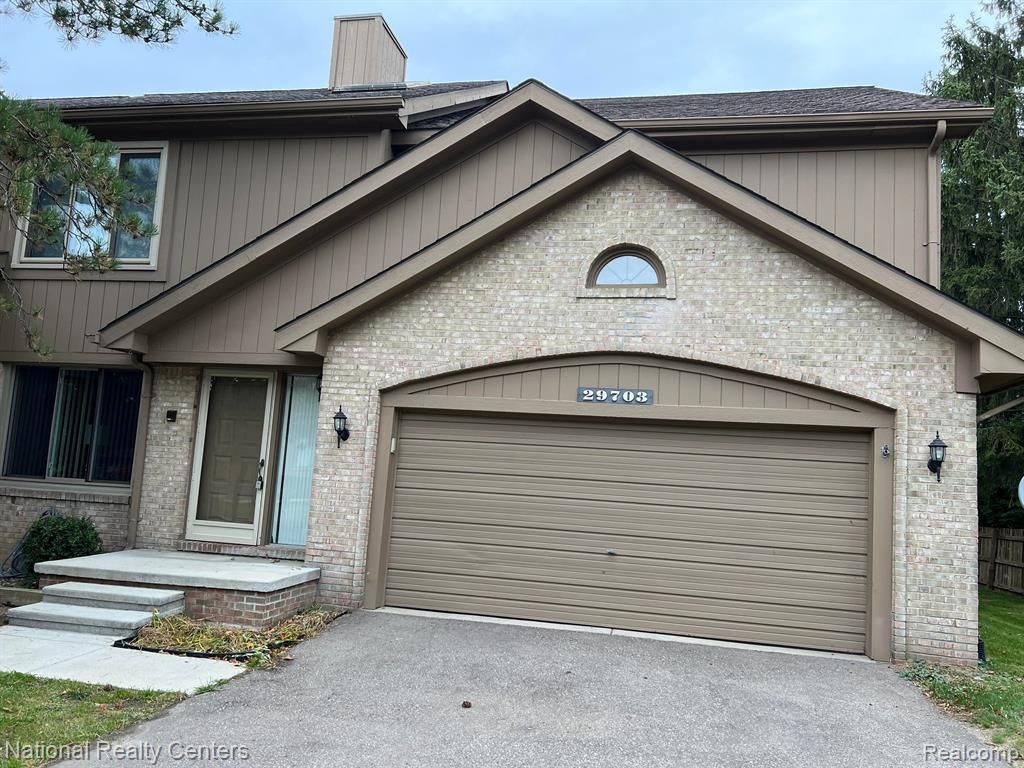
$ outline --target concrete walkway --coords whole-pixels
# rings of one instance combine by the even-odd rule
[[[13,626],[2,626],[0,630],[0,671],[24,673],[46,678],[63,679],[93,684],[107,684],[122,688],[176,692],[190,694],[209,684],[235,677],[246,670],[242,667],[222,660],[193,658],[145,652],[113,647],[114,637]]]
[[[903,768],[940,765],[975,766],[1002,765],[967,727],[946,715],[886,665],[848,658],[791,655],[600,634],[358,611],[336,621],[326,633],[295,648],[295,660],[270,671],[256,671],[214,692],[192,698],[113,740],[114,746],[144,752],[157,765],[197,765],[216,752],[218,766],[380,767],[629,768],[748,766],[790,768]],[[111,765],[111,761],[94,752],[91,765]]]

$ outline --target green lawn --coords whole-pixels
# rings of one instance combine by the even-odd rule
[[[976,725],[991,730],[993,743],[1006,744],[1024,752],[1024,597],[1008,593],[979,588],[979,611],[980,633],[985,642],[988,661],[978,669],[961,669],[926,664],[920,661],[909,663],[902,674],[921,685],[931,697],[947,708],[963,715]]]
[[[0,768],[19,768],[41,764],[42,760],[13,757],[15,745],[47,745],[52,748],[66,745],[83,744],[148,718],[182,698],[177,694],[119,689],[108,686],[97,686],[61,680],[49,680],[18,673],[0,673]]]
[[[986,644],[986,652],[991,667],[1013,675],[1024,677],[1024,597],[1010,593],[980,588],[979,597],[980,633]]]

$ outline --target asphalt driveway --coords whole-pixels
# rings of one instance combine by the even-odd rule
[[[786,768],[838,766],[998,765],[993,759],[940,760],[939,748],[962,751],[985,748],[969,729],[945,715],[886,665],[850,659],[796,656],[634,638],[359,611],[336,622],[328,632],[294,650],[295,659],[272,671],[250,673],[217,691],[189,699],[162,716],[123,734],[106,753],[93,752],[92,765],[190,765],[208,761],[218,765],[348,768],[413,766],[626,768],[630,766],[778,766]],[[135,749],[136,760],[114,754],[123,748]]]

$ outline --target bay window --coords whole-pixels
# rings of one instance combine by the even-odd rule
[[[36,188],[35,210],[51,210],[65,223],[61,243],[40,243],[39,233],[29,229],[29,238],[21,237],[15,249],[15,266],[62,267],[65,255],[84,256],[90,252],[90,240],[107,248],[120,269],[150,269],[156,267],[159,233],[149,237],[135,237],[123,231],[107,231],[100,227],[85,227],[83,223],[89,219],[95,209],[93,198],[87,189],[68,185],[63,179],[55,178],[41,182]],[[126,212],[137,214],[142,221],[159,229],[166,165],[166,150],[162,145],[127,144],[120,146],[111,160],[134,190],[131,199],[125,204]]]
[[[9,477],[112,483],[126,483],[130,481],[140,398],[142,373],[133,369],[92,369],[26,365],[16,367],[8,428],[4,474]]]

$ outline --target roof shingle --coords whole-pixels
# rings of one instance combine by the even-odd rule
[[[969,102],[953,101],[926,95],[885,89],[874,86],[840,87],[771,91],[587,99],[577,100],[579,104],[612,121],[636,119],[694,118],[853,113],[860,112],[959,109],[980,106]]]
[[[626,120],[655,119],[770,116],[959,109],[980,106],[969,102],[955,101],[922,94],[898,91],[871,86],[840,87],[770,91],[580,99],[577,103],[614,122]],[[414,85],[402,88],[386,87],[335,91],[327,88],[213,92],[86,97],[35,100],[37,104],[67,110],[98,108],[208,105],[232,105],[352,100],[379,97],[420,97],[503,83],[491,80]],[[428,129],[446,128],[477,110],[466,109],[412,123],[409,127]]]
[[[94,108],[111,108],[124,107],[256,104],[321,101],[341,101],[364,98],[395,97],[415,98],[498,84],[505,81],[468,81],[407,86],[403,88],[387,87],[357,90],[334,90],[327,88],[243,91],[154,94],[135,96],[108,96],[41,99],[34,100],[36,104],[66,110]]]

